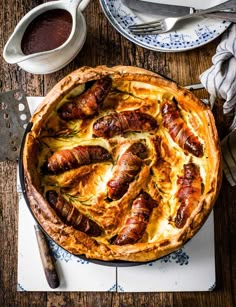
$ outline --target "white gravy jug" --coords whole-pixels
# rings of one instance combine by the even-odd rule
[[[86,23],[82,12],[86,7],[90,0],[62,0],[58,1],[51,1],[38,6],[27,13],[20,21],[4,47],[3,54],[5,61],[11,64],[17,64],[26,71],[36,74],[46,74],[54,72],[60,69],[69,63],[79,52],[83,46],[86,38],[87,30]],[[55,49],[26,55],[22,51],[21,44],[24,33],[31,22],[38,16],[49,10],[53,10],[55,9],[60,9],[68,11],[72,17],[72,28],[68,39],[61,45]]]

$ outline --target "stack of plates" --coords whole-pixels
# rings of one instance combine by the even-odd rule
[[[180,22],[176,28],[172,31],[167,33],[156,35],[134,35],[128,28],[128,26],[139,23],[152,21],[162,17],[160,16],[155,16],[137,12],[130,9],[123,4],[121,0],[100,0],[101,6],[106,16],[115,29],[121,33],[125,37],[129,40],[140,46],[154,51],[173,52],[183,51],[193,49],[201,46],[213,40],[224,32],[229,26],[230,22],[208,18],[196,17]],[[197,6],[203,8],[206,4],[204,0],[198,0]],[[158,0],[159,4],[165,1]],[[188,5],[190,5],[188,1]]]

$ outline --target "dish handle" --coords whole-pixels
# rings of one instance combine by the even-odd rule
[[[73,8],[79,6],[80,11],[84,11],[88,4],[89,4],[90,0],[69,0],[69,6]]]

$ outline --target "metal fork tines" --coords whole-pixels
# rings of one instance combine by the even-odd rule
[[[171,20],[169,19],[173,19],[174,23],[176,22],[176,18],[166,18],[164,19],[158,20],[153,22],[138,24],[140,25],[135,25],[129,26],[129,28],[133,34],[138,34],[142,35],[151,34],[160,34],[166,32],[167,32],[170,27],[169,25],[169,28],[167,22],[166,24],[166,19]]]
[[[156,21],[134,25],[129,26],[130,31],[134,34],[146,35],[147,34],[159,34],[167,32],[171,30],[179,20],[182,20],[194,17],[198,17],[207,15],[207,14],[229,9],[231,13],[232,12],[235,12],[236,6],[236,2],[235,0],[231,0],[223,3],[219,5],[209,8],[210,9],[201,10],[195,13],[186,15],[185,16],[175,17],[169,17],[161,19]]]

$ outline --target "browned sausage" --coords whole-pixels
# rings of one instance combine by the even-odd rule
[[[77,119],[82,119],[90,117],[94,115],[98,112],[98,107],[104,100],[108,94],[111,88],[112,82],[111,78],[108,76],[106,76],[101,79],[97,80],[89,89],[79,96],[73,97],[70,101],[65,103],[58,111],[59,116],[63,119],[67,121]]]
[[[138,156],[141,159],[146,159],[148,157],[148,153],[147,148],[144,144],[140,142],[135,142],[137,143],[134,143],[128,148],[126,152],[130,152],[134,155]]]
[[[124,111],[119,113],[115,112],[98,119],[93,126],[93,132],[94,136],[98,137],[111,138],[116,135],[122,134],[129,131],[149,131],[157,129],[157,123],[155,119],[151,115],[137,111]]]
[[[140,172],[143,161],[147,156],[147,148],[141,143],[135,143],[128,148],[128,149],[119,159],[112,177],[107,184],[108,188],[108,197],[115,200],[119,199],[128,191],[129,185],[134,179],[136,175]]]
[[[174,101],[164,101],[161,106],[161,110],[163,118],[163,125],[168,131],[171,137],[181,148],[186,150],[192,154],[198,157],[203,157],[203,147],[198,139],[192,132],[183,119]]]
[[[119,233],[114,242],[114,244],[118,245],[133,244],[140,240],[144,233],[151,214],[154,207],[157,207],[157,203],[149,194],[145,192],[141,192],[135,200],[132,205],[131,210],[125,223],[125,224]]]
[[[54,209],[64,222],[68,225],[72,226],[76,229],[89,235],[94,236],[99,236],[101,233],[101,228],[93,221],[88,218],[84,215],[79,212],[79,210],[69,203],[61,196],[55,191],[54,190],[50,190],[46,192],[46,197],[49,203]]]
[[[104,148],[100,146],[77,146],[71,149],[67,149],[58,151],[54,153],[48,160],[47,167],[47,171],[54,173],[58,173],[73,169],[83,165],[105,161],[111,159],[110,153]]]
[[[202,183],[202,179],[200,175],[200,171],[198,166],[193,163],[188,164],[184,165],[184,172],[183,177],[179,177],[177,182],[180,186],[180,187],[177,193],[177,196],[180,202],[180,206],[175,217],[174,221],[177,228],[182,228],[185,224],[187,220],[195,206],[197,206],[199,199],[201,195]]]

